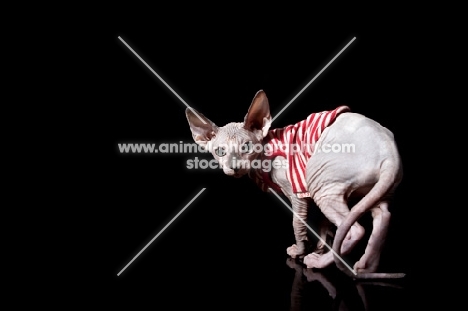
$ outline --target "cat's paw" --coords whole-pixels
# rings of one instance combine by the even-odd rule
[[[294,244],[293,245],[287,248],[287,254],[293,258],[295,258],[297,257],[305,254],[305,247],[299,247],[298,245]]]
[[[319,269],[327,267],[329,265],[333,262],[333,253],[329,252],[328,253],[322,254],[312,253],[305,256],[303,261],[307,268],[319,268]]]

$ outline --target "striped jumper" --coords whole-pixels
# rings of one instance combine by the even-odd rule
[[[293,191],[299,198],[310,197],[307,187],[305,174],[306,166],[308,161],[315,151],[316,143],[325,128],[331,125],[339,114],[350,111],[349,106],[340,106],[333,110],[314,113],[310,114],[306,119],[295,124],[281,128],[270,130],[268,134],[263,140],[265,152],[262,155],[262,161],[266,159],[272,160],[278,156],[282,156],[286,159],[288,166],[287,173],[287,177],[292,186]],[[281,193],[281,188],[270,179],[270,172],[261,169],[251,170],[249,175],[263,191],[267,191],[269,187]]]

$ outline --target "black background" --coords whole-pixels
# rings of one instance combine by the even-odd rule
[[[117,143],[193,143],[185,114],[185,105],[119,40],[119,36],[190,105],[221,127],[229,122],[241,122],[256,92],[263,88],[269,99],[273,117],[355,36],[355,40],[273,123],[272,127],[281,127],[300,121],[312,112],[333,109],[342,104],[379,122],[393,132],[401,153],[405,174],[391,207],[392,225],[382,259],[381,270],[387,272],[406,272],[407,276],[400,290],[378,287],[368,291],[374,310],[404,309],[416,283],[420,259],[418,243],[421,239],[417,215],[418,199],[414,189],[419,180],[416,139],[420,134],[417,120],[424,103],[420,100],[416,85],[419,78],[420,28],[411,22],[412,13],[383,13],[379,10],[360,18],[345,10],[339,15],[322,16],[319,10],[311,11],[299,7],[273,13],[252,8],[248,14],[196,14],[186,7],[183,12],[161,8],[144,12],[109,11],[99,17],[99,21],[76,49],[83,63],[86,78],[80,85],[86,92],[76,110],[81,123],[76,142],[87,146],[78,165],[79,184],[75,211],[83,217],[83,227],[75,257],[81,261],[80,277],[86,280],[77,292],[82,293],[80,301],[93,297],[103,304],[141,303],[148,308],[171,310],[186,308],[223,309],[228,307],[289,310],[294,273],[286,264],[286,248],[294,242],[291,213],[271,194],[262,193],[248,177],[237,179],[226,176],[219,170],[187,170],[186,161],[194,156],[210,159],[207,155],[167,154],[119,154]],[[186,211],[118,277],[117,273],[203,188],[207,188]],[[331,303],[325,291],[318,284],[309,283],[305,298],[316,302],[318,309],[330,309]]]

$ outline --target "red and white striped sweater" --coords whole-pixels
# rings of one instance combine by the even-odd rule
[[[341,106],[331,111],[325,111],[311,114],[304,120],[292,125],[277,129],[270,130],[263,141],[264,145],[264,150],[271,151],[262,155],[262,161],[267,159],[272,161],[276,156],[282,156],[286,158],[288,166],[287,177],[292,186],[293,193],[302,198],[311,196],[307,188],[305,172],[307,162],[314,153],[317,141],[325,128],[331,125],[339,114],[350,111],[349,106]],[[270,172],[261,169],[257,169],[250,172],[249,175],[264,192],[271,188],[281,193],[281,188],[273,182],[270,177]]]

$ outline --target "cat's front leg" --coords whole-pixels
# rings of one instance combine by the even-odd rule
[[[279,186],[284,194],[289,200],[291,202],[293,211],[295,212],[293,216],[293,228],[296,243],[287,248],[287,254],[293,258],[301,256],[305,254],[309,245],[307,235],[307,228],[303,221],[300,220],[297,216],[306,221],[307,217],[307,213],[308,203],[307,199],[299,198],[293,193],[291,185],[287,177],[287,167],[282,167],[280,168],[272,168],[271,175],[272,181]],[[284,162],[286,159],[279,155],[276,159]]]
[[[306,222],[307,218],[307,212],[308,204],[306,199],[300,199],[291,195],[290,200],[294,211],[293,220],[293,227],[295,239],[296,243],[291,246],[287,248],[287,254],[293,258],[300,256],[305,255],[308,246],[307,228],[304,222]]]

